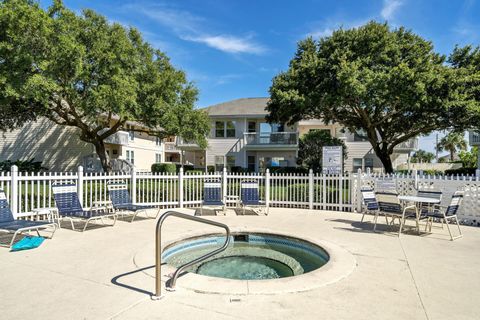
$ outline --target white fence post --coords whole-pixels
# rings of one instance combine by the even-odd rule
[[[309,169],[309,187],[308,191],[309,203],[309,209],[312,210],[313,210],[314,196],[314,179],[313,170],[311,169]]]
[[[83,177],[84,171],[82,166],[80,166],[78,167],[77,176],[78,174],[77,181],[77,192],[79,201],[82,206],[83,206],[83,187],[84,175]]]
[[[357,212],[361,212],[362,210],[362,197],[361,193],[362,181],[362,170],[358,168],[357,175],[356,194],[356,210]]]
[[[414,182],[414,187],[417,191],[418,189],[419,182],[418,179],[418,174],[417,170],[413,170]]]
[[[11,210],[15,218],[17,216],[18,210],[18,168],[16,165],[12,165],[14,166],[11,166]]]
[[[179,180],[179,208],[183,208],[184,189],[183,187],[184,185],[184,181],[183,177],[184,175],[184,171],[183,167],[180,167],[179,172],[178,178]]]
[[[267,168],[265,172],[265,203],[267,208],[269,207],[270,203],[270,170]]]
[[[131,172],[131,193],[132,203],[135,204],[137,203],[136,194],[137,196],[137,182],[136,171],[134,167]]]
[[[222,196],[224,200],[225,201],[226,201],[227,195],[227,173],[228,175],[226,166],[225,168],[224,166],[223,170],[222,179],[222,192],[223,192]]]

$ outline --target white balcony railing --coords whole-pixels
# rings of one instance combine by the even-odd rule
[[[111,135],[104,140],[104,142],[109,144],[124,145],[128,145],[129,139],[129,133],[124,131],[119,131]]]
[[[469,142],[471,146],[476,146],[480,145],[480,134],[479,132],[471,131],[469,133]]]
[[[247,145],[277,145],[294,146],[298,145],[298,132],[282,132],[268,133],[256,132],[254,133],[244,133],[244,140]]]
[[[413,138],[401,143],[394,147],[394,151],[397,152],[408,152],[418,150],[418,138]]]
[[[165,142],[164,146],[164,150],[168,152],[175,152],[180,151],[177,147],[175,143],[173,142]]]

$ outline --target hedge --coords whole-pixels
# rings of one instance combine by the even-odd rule
[[[445,170],[445,175],[475,175],[476,173],[477,168],[459,168],[457,169],[451,169]]]
[[[172,163],[154,163],[153,165],[152,163],[151,170],[152,172],[169,173],[175,173],[177,172],[176,165]]]

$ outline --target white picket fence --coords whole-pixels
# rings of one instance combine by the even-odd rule
[[[361,211],[361,198],[360,187],[371,186],[378,189],[383,181],[394,181],[397,192],[403,195],[414,195],[418,189],[431,189],[443,191],[442,204],[446,205],[455,190],[465,190],[465,196],[460,215],[466,223],[478,224],[480,220],[480,182],[478,178],[457,176],[458,177],[406,175],[393,175],[361,173],[343,175],[305,174],[271,174],[268,170],[263,174],[250,174],[230,173],[226,171],[212,174],[184,173],[181,169],[179,174],[171,174],[140,172],[103,174],[105,173],[85,173],[80,166],[76,172],[60,173],[33,173],[19,172],[14,165],[10,172],[0,172],[0,189],[4,190],[9,198],[12,211],[16,217],[29,216],[34,209],[54,207],[53,195],[51,189],[52,184],[73,181],[77,186],[77,190],[83,206],[89,209],[96,202],[109,200],[106,184],[110,182],[123,181],[127,183],[134,203],[155,205],[165,208],[199,207],[203,198],[203,184],[206,179],[218,179],[222,181],[224,194],[227,198],[227,204],[232,207],[240,196],[240,183],[245,180],[257,180],[260,186],[260,197],[271,207],[294,208],[302,208],[314,210]]]

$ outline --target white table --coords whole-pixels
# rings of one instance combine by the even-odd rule
[[[441,203],[439,199],[425,197],[413,196],[398,196],[398,200],[405,202],[411,202],[415,203],[416,207],[416,218],[417,232],[420,232],[419,225],[419,221],[421,213],[421,204],[424,203],[431,205],[437,204]]]

